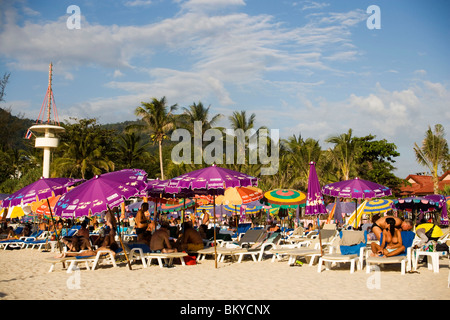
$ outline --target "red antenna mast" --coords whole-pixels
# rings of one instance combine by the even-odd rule
[[[49,79],[47,91],[42,105],[41,108],[36,124],[40,123],[44,123],[58,125],[59,127],[59,119],[57,113],[56,106],[53,94],[52,87],[52,63],[50,63],[49,68]],[[53,107],[54,119],[52,122],[51,117],[52,101],[53,103]],[[47,117],[47,119],[45,123],[44,121],[44,117],[46,113]],[[45,112],[43,114],[44,107],[46,108]],[[42,118],[41,120],[41,116],[42,114]]]

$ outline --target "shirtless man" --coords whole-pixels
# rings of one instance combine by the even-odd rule
[[[143,202],[145,203],[142,203],[141,207],[138,211],[135,218],[135,228],[137,237],[137,241],[142,241],[144,237],[144,233],[147,229],[148,225],[148,222],[146,217],[144,213],[148,211],[149,206],[147,202]]]
[[[378,241],[379,240],[380,240],[383,230],[389,229],[390,228],[390,224],[388,223],[389,219],[394,219],[395,223],[395,228],[398,229],[405,231],[411,230],[413,227],[413,223],[410,219],[403,220],[399,218],[390,216],[386,216],[380,218],[373,223],[372,227],[372,231],[375,235]]]
[[[178,241],[180,241],[179,248],[182,251],[195,251],[200,250],[204,248],[204,245],[203,240],[199,232],[194,229],[193,230],[192,223],[190,222],[186,222],[183,224],[184,230],[184,232],[181,237]]]
[[[177,250],[176,248],[172,248],[169,238],[169,224],[166,222],[162,222],[162,223],[159,229],[154,232],[151,238],[150,243],[150,249],[154,252],[155,252],[159,251],[163,253],[167,253],[176,252]]]

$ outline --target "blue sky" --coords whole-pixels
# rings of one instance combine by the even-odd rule
[[[372,1],[356,0],[329,1],[239,0],[74,0],[0,1],[0,73],[12,72],[2,107],[30,118],[37,118],[46,92],[49,62],[54,64],[53,90],[60,120],[76,117],[96,117],[101,124],[135,119],[134,110],[141,102],[166,96],[168,103],[185,107],[198,100],[211,107],[211,111],[229,116],[234,111],[246,110],[248,114],[256,113],[257,124],[280,130],[282,139],[294,134],[318,139],[324,148],[329,146],[323,141],[330,136],[347,132],[350,127],[356,136],[372,135],[396,144],[401,155],[396,162],[398,177],[427,170],[417,164],[412,150],[414,142],[420,144],[429,125],[441,123],[450,135],[450,93],[449,84],[450,66],[448,56],[450,45],[450,2],[445,0]],[[370,15],[366,11],[371,4],[380,7],[381,29],[368,30],[366,22]],[[68,29],[66,23],[72,14],[66,11],[70,5],[79,6],[81,13],[80,29]],[[226,119],[220,124],[227,127]]]

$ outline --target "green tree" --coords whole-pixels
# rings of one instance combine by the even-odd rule
[[[117,154],[118,161],[122,164],[124,168],[135,168],[137,164],[140,168],[141,163],[150,158],[150,153],[146,150],[150,143],[146,143],[142,142],[142,138],[134,132],[126,132],[126,133],[119,135],[115,142],[114,148]]]
[[[158,142],[159,150],[159,156],[161,179],[164,180],[164,176],[162,144],[163,140],[168,138],[169,132],[175,128],[175,119],[173,113],[177,108],[176,104],[169,107],[166,104],[166,98],[164,97],[159,100],[153,97],[151,102],[141,102],[141,106],[136,108],[135,113],[138,117],[141,117],[144,121],[150,134],[150,137],[153,142]]]
[[[112,151],[112,146],[111,142],[114,138],[114,132],[111,130],[105,130],[98,125],[96,119],[80,119],[70,118],[76,122],[72,124],[66,123],[62,125],[66,130],[60,135],[61,141],[59,148],[56,148],[52,172],[54,176],[80,177],[83,179],[87,179],[104,172],[114,171],[114,162],[108,159]]]
[[[364,137],[355,137],[354,140],[358,146],[356,153],[356,157],[355,161],[357,166],[357,173],[360,178],[376,182],[394,189],[400,186],[402,180],[395,176],[392,172],[395,168],[393,165],[396,157],[401,155],[396,151],[397,147],[394,143],[390,143],[385,140],[374,140],[377,136],[369,135]]]
[[[445,137],[444,127],[440,124],[436,124],[433,131],[429,125],[427,131],[420,147],[415,143],[413,148],[415,153],[417,162],[421,165],[426,166],[430,171],[433,178],[434,188],[434,193],[438,194],[439,170],[439,166],[446,166],[449,156],[449,149],[447,141]]]
[[[334,149],[330,150],[332,155],[338,166],[342,176],[341,176],[343,180],[349,180],[351,175],[356,173],[355,168],[355,158],[357,147],[356,143],[352,137],[352,129],[349,129],[348,132],[337,136],[333,136],[327,139],[326,142],[334,144]]]

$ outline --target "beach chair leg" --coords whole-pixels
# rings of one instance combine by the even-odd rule
[[[401,274],[404,275],[406,270],[406,262],[404,259],[401,263]]]
[[[318,265],[318,267],[317,272],[320,273],[322,268],[322,264],[323,262],[322,258],[319,258]]]
[[[66,272],[68,273],[72,273],[73,269],[74,271],[75,266],[77,266],[77,261],[73,260],[71,261],[70,262],[69,267],[68,267]]]
[[[186,266],[184,258],[185,257],[181,257],[179,258],[182,266]]]
[[[57,263],[52,263],[48,272],[50,273],[53,272],[54,268],[55,270],[55,264]]]
[[[157,260],[160,268],[163,268],[163,263],[162,258],[158,257],[157,256]]]
[[[350,262],[351,266],[350,267],[350,273],[354,273],[355,269],[355,261],[353,258]]]

